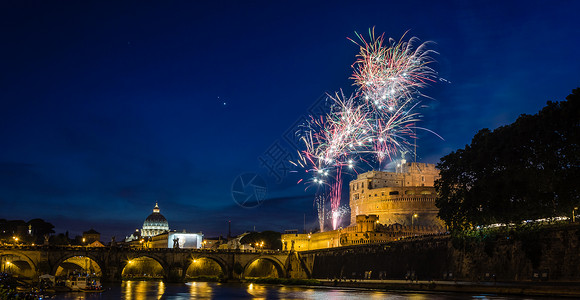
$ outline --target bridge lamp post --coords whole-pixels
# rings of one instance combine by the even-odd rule
[[[578,207],[574,207],[573,209],[572,216],[572,221],[574,224],[575,220],[575,211],[578,210]]]
[[[6,261],[5,265],[6,265],[4,268],[4,272],[6,273],[10,273],[10,267],[11,263],[10,261]],[[6,270],[7,269],[9,270]]]

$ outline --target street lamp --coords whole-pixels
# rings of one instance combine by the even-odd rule
[[[412,236],[414,236],[414,219],[418,217],[418,213],[417,215],[416,213],[412,215]]]
[[[578,207],[574,207],[572,214],[572,221],[574,224],[575,220],[575,211],[578,210]]]

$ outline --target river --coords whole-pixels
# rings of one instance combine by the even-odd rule
[[[158,281],[125,281],[121,283],[105,285],[106,291],[101,293],[88,293],[76,292],[57,294],[54,299],[73,299],[77,300],[90,299],[119,299],[132,300],[169,299],[173,300],[190,299],[318,299],[322,300],[329,299],[333,300],[346,299],[394,299],[399,300],[408,299],[417,300],[432,299],[436,300],[467,299],[549,299],[544,297],[527,297],[465,294],[444,293],[390,292],[370,290],[320,287],[292,286],[240,283],[191,282],[179,284],[169,284]]]

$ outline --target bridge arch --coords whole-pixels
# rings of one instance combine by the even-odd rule
[[[261,260],[267,261],[267,262],[271,263],[277,272],[279,278],[285,278],[286,276],[285,268],[285,264],[275,257],[269,256],[259,256],[252,259],[244,266],[242,274],[242,278],[245,278],[252,265],[252,264],[256,263]]]
[[[166,261],[158,256],[147,253],[136,253],[133,255],[128,255],[125,259],[120,261],[118,278],[129,277],[134,277],[135,275],[146,276],[150,276],[154,278],[161,276],[165,279],[168,277],[168,273],[170,268]]]
[[[20,275],[27,277],[33,277],[38,273],[38,268],[35,262],[28,256],[22,252],[17,251],[3,250],[0,253],[0,272],[10,272],[13,270]],[[19,259],[14,259],[16,257]]]
[[[104,274],[104,269],[105,263],[97,257],[91,254],[82,252],[84,253],[69,253],[59,258],[56,263],[52,266],[50,275],[58,276],[59,268],[65,269],[66,263],[74,264],[80,267],[84,270],[89,272],[94,269],[98,276]],[[76,258],[85,258],[89,259],[91,266],[89,266],[87,271],[87,266],[80,265],[79,259]],[[93,263],[95,264],[97,268],[91,268]]]
[[[185,279],[189,270],[190,267],[195,266],[193,265],[197,263],[197,260],[208,260],[217,264],[220,268],[223,275],[223,276],[227,278],[230,270],[228,264],[224,260],[219,257],[211,255],[199,254],[192,254],[187,261],[184,266],[184,270],[183,279]]]

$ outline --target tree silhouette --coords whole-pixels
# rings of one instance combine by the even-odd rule
[[[442,158],[438,165],[441,177],[435,184],[438,193],[436,203],[440,210],[439,217],[444,220],[451,230],[461,230],[476,225],[484,225],[496,223],[515,223],[531,219],[569,215],[574,207],[579,204],[580,152],[579,144],[580,128],[580,88],[576,88],[563,102],[549,102],[541,111],[533,115],[522,115],[512,124],[500,127],[492,131],[485,129],[480,130],[474,137],[471,144]]]

